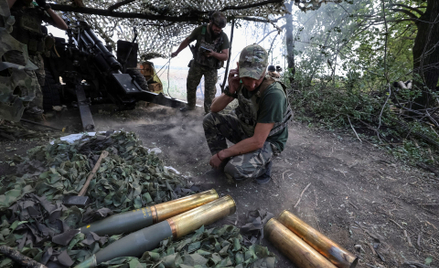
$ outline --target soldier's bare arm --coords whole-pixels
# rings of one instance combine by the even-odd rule
[[[223,93],[221,95],[213,99],[213,100],[212,104],[210,108],[211,112],[218,112],[224,109],[230,102],[234,100],[234,98],[230,96],[228,96]],[[229,73],[228,80],[229,85],[228,86],[228,90],[230,94],[235,94],[239,86],[239,79],[238,75],[239,73],[239,69],[238,67],[235,69],[231,69]]]
[[[46,11],[52,18],[55,24],[54,26],[62,30],[67,30],[68,28],[68,27],[64,20],[56,13],[50,8],[49,7]]]
[[[188,46],[190,42],[189,38],[187,38],[183,40],[176,51],[171,54],[171,57],[175,57],[176,56],[184,49]]]

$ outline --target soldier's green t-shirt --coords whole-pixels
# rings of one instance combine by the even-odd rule
[[[198,39],[198,36],[201,35],[203,26],[204,27],[206,27],[205,37],[205,41],[209,43],[213,43],[212,37],[208,30],[207,29],[208,25],[203,25],[194,29],[190,35],[188,36],[190,42],[192,42]],[[219,34],[221,35],[223,39],[223,43],[222,43],[218,52],[223,51],[221,50],[226,49],[230,48],[230,45],[229,40],[226,34],[223,31]]]
[[[275,123],[283,121],[283,116],[286,111],[288,107],[287,99],[282,86],[278,83],[272,83],[263,93],[258,102],[259,108],[257,114],[257,123]],[[277,146],[280,151],[283,151],[285,147],[285,144],[288,138],[288,127],[285,127],[283,130],[276,134],[267,138],[267,141]],[[243,95],[247,98],[251,98],[258,91],[249,91],[244,88],[242,90]]]

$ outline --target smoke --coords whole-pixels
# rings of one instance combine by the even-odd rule
[[[122,130],[136,133],[144,146],[151,149],[156,148],[160,149],[160,158],[164,161],[166,166],[171,166],[187,176],[196,176],[205,172],[210,169],[209,162],[211,155],[205,139],[202,123],[204,115],[204,109],[198,108],[194,111],[183,113],[176,108],[171,108],[150,104],[145,107],[144,103],[140,102],[134,110],[120,111],[113,114],[98,114],[95,118],[95,123],[98,130]],[[190,173],[194,168],[200,171],[197,173]]]

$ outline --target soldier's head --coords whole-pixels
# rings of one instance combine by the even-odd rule
[[[263,80],[268,63],[268,54],[266,50],[257,44],[253,44],[248,46],[243,49],[240,55],[239,64],[239,76],[241,79],[244,86],[247,90],[251,91],[257,88]]]
[[[277,70],[275,68],[274,65],[269,65],[268,67],[268,71],[273,72]]]
[[[224,27],[225,27],[227,22],[224,14],[218,11],[217,11],[213,13],[210,18],[210,27],[211,31],[215,37],[219,35]]]

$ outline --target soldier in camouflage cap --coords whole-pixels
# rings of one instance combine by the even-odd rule
[[[194,58],[189,64],[189,70],[187,80],[187,106],[180,109],[183,112],[195,109],[196,103],[196,94],[197,88],[203,76],[205,81],[204,102],[204,109],[205,113],[209,112],[212,101],[216,94],[216,84],[218,77],[217,69],[222,68],[224,61],[228,61],[229,53],[229,40],[227,36],[222,30],[226,25],[226,18],[223,13],[216,11],[211,15],[209,24],[200,26],[193,30],[191,34],[181,43],[176,51],[171,54],[171,57],[175,57],[192,42],[196,40],[196,46],[190,46]]]
[[[266,68],[268,64],[268,54],[266,50],[257,44],[253,44],[244,48],[241,54],[237,68],[230,71],[228,78],[228,85],[220,96],[214,99],[211,108],[211,112],[204,117],[203,126],[207,142],[212,155],[209,162],[214,169],[210,174],[214,173],[223,172],[229,180],[242,181],[248,179],[253,179],[260,184],[268,183],[271,178],[271,161],[274,154],[278,154],[284,149],[288,134],[288,123],[292,118],[292,111],[290,107],[284,85],[265,75]],[[219,113],[234,99],[238,100],[239,106],[230,114]],[[230,148],[227,144],[227,140],[235,144]]]
[[[268,56],[267,51],[263,48],[256,44],[254,44],[246,47],[242,50],[239,61],[239,78],[247,77],[252,78],[257,80],[260,79],[266,68],[268,64]]]

